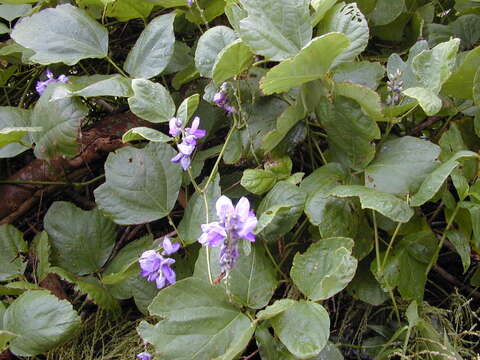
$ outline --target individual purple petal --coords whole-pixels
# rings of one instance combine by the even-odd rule
[[[62,74],[56,79],[60,82],[65,83],[66,83],[70,80],[69,79],[66,75]]]
[[[178,154],[174,156],[171,160],[171,162],[176,163],[180,162],[181,160],[184,156],[183,154],[179,152]]]
[[[158,276],[156,280],[155,279],[156,287],[159,289],[163,288],[164,286],[165,288],[166,282],[166,278],[163,276]]]
[[[191,155],[195,149],[195,145],[192,145],[185,142],[181,142],[183,143],[177,145],[177,147],[180,153],[181,153],[184,155]]]
[[[36,85],[36,89],[37,93],[41,96],[44,92],[46,89],[48,83],[47,81],[43,82],[42,81],[38,81]]]
[[[244,221],[248,218],[250,211],[250,204],[249,200],[245,197],[242,197],[238,202],[235,207],[235,213],[240,221]]]
[[[174,117],[170,119],[169,124],[169,133],[170,135],[175,137],[181,134],[181,129],[182,123],[178,118]]]
[[[206,224],[202,224],[201,227],[203,233],[198,240],[202,245],[210,247],[218,247],[224,240],[227,236],[225,229],[221,226],[219,222],[213,222]]]
[[[223,195],[217,200],[216,205],[216,210],[218,218],[224,221],[229,217],[230,217],[234,214],[235,210],[233,206],[232,201],[227,197]]]
[[[195,147],[197,144],[197,137],[194,135],[188,135],[184,137],[182,143],[191,146]]]
[[[144,252],[143,252],[139,260],[139,263],[142,270],[148,272],[154,272],[158,270],[161,264],[162,260],[162,256],[159,254],[154,250],[149,250]]]
[[[190,167],[191,161],[191,160],[189,156],[183,156],[181,160],[180,159],[180,163],[184,171],[185,171]]]
[[[180,246],[180,244],[178,243],[174,243],[172,244],[171,240],[167,237],[165,237],[162,244],[163,250],[163,254],[167,255],[171,255],[175,253],[179,250]]]
[[[187,3],[190,8],[193,4],[193,1],[195,0],[187,0]]]
[[[169,267],[169,265],[165,264],[166,265],[162,265],[162,272],[165,278],[167,283],[171,284],[175,284],[176,280],[176,274],[174,270]]]
[[[152,355],[150,353],[146,352],[142,352],[137,355],[137,358],[141,360],[150,360],[152,359]]]
[[[226,112],[227,110],[228,115],[230,115],[236,113],[236,109],[232,106],[228,104],[225,104],[223,107]]]
[[[195,138],[200,139],[206,136],[206,130],[202,129],[199,129],[195,130],[192,134]]]
[[[213,102],[215,102],[219,107],[223,107],[225,104],[227,100],[227,97],[225,92],[221,91],[216,93],[215,93],[213,98]]]

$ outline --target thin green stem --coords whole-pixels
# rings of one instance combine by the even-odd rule
[[[265,241],[262,241],[263,244],[266,251],[266,252],[278,273],[285,279],[289,279],[288,278],[284,272],[283,274],[283,272],[277,263],[275,259],[269,249],[268,246]]]
[[[167,216],[169,223],[173,228],[176,233],[178,238],[180,241],[182,245],[182,248],[185,248],[186,246],[186,244],[180,235],[176,226],[172,218],[169,213]]]
[[[401,320],[397,304],[396,303],[395,297],[393,293],[393,290],[390,289],[389,292],[390,297],[392,301],[393,306],[395,314],[397,318],[398,324],[399,325],[401,324]]]
[[[456,207],[449,220],[440,240],[440,241],[436,250],[430,261],[425,273],[427,275],[436,262],[438,258],[440,252],[442,248],[447,235],[448,230],[450,229],[460,208],[459,204],[457,203]]]
[[[375,249],[376,253],[377,271],[379,273],[379,277],[383,276],[382,275],[381,268],[380,256],[379,243],[378,229],[377,224],[375,211],[373,210],[372,209],[372,214],[374,229]]]
[[[199,193],[202,193],[202,190],[197,183],[194,178],[191,171],[191,170],[190,166],[187,171],[191,181],[193,185],[195,190]]]
[[[390,243],[389,243],[382,263],[381,273],[383,273],[383,270],[385,266],[388,256],[398,232],[400,229],[402,223],[398,223],[392,236]]]
[[[109,63],[123,76],[127,78],[129,77],[113,60],[110,56],[107,56],[106,58]]]

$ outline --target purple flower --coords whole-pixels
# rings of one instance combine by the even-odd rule
[[[177,145],[179,151],[177,155],[170,160],[175,163],[180,163],[184,171],[190,167],[191,161],[190,156],[194,151],[197,144],[197,140],[203,138],[206,134],[206,130],[198,129],[200,122],[200,117],[195,117],[192,123],[192,126],[188,128],[182,133],[183,139],[181,143]],[[178,122],[172,120],[176,118],[172,118],[170,121],[170,134],[175,133],[181,130],[180,126],[177,126]]]
[[[257,219],[254,212],[250,208],[250,204],[247,198],[242,197],[234,208],[232,201],[227,196],[221,196],[216,203],[216,210],[219,220],[211,223],[201,225],[202,233],[198,240],[202,245],[212,247],[217,247],[221,246],[220,255],[220,266],[223,274],[227,274],[229,270],[234,267],[239,257],[238,242],[241,239],[252,242],[256,240],[253,232],[257,224]]]
[[[169,134],[174,137],[178,136],[181,134],[182,124],[181,120],[175,117],[174,117],[170,119],[169,124]]]
[[[224,109],[229,115],[235,113],[236,109],[232,106],[230,104],[227,95],[227,83],[225,82],[220,86],[220,91],[214,94],[213,100],[217,105],[218,106]]]
[[[190,8],[193,4],[193,1],[195,0],[187,0],[187,3]]]
[[[43,81],[38,81],[36,84],[36,90],[39,95],[42,95],[50,83],[54,83],[58,82],[67,83],[69,80],[67,76],[63,74],[61,75],[57,78],[55,78],[52,72],[48,69],[46,71],[47,80]]]
[[[180,246],[180,245],[181,244],[177,243],[172,244],[171,240],[167,237],[165,237],[162,244],[163,250],[162,255],[171,255],[179,250]]]
[[[146,352],[142,352],[137,355],[137,358],[141,360],[150,360],[152,359],[152,355],[150,353]]]
[[[174,284],[176,281],[176,275],[170,266],[175,263],[175,260],[170,258],[166,258],[154,250],[147,250],[140,256],[139,262],[141,270],[140,275],[146,278],[150,282],[156,282],[157,288],[162,288],[166,285],[170,284]],[[170,243],[170,244],[174,249],[176,247]],[[164,245],[165,247],[165,240]]]

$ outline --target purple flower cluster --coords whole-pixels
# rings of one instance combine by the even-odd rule
[[[150,360],[152,359],[152,355],[149,353],[145,351],[146,352],[139,353],[137,356],[138,359],[143,360]]]
[[[161,254],[154,250],[150,250],[143,252],[139,260],[141,271],[141,275],[151,282],[156,282],[156,286],[160,289],[169,284],[174,284],[176,281],[176,275],[174,271],[170,266],[175,263],[175,260],[171,258],[165,257],[165,255],[171,255],[179,250],[180,246],[178,243],[172,244],[169,238],[165,237],[162,244],[163,250]]]
[[[180,163],[183,169],[186,170],[190,167],[191,160],[190,156],[194,151],[197,144],[197,140],[203,138],[206,134],[206,130],[198,129],[200,123],[200,119],[198,116],[193,119],[191,127],[182,129],[182,122],[178,119],[174,117],[170,120],[169,125],[169,135],[176,137],[182,135],[183,137],[181,144],[177,144],[178,154],[170,160],[175,163]]]
[[[220,255],[220,265],[222,274],[227,274],[235,265],[239,257],[238,241],[241,239],[252,242],[256,241],[253,231],[257,224],[257,219],[254,212],[250,208],[250,204],[247,198],[242,197],[234,208],[231,200],[225,196],[221,196],[216,203],[216,210],[219,221],[201,225],[202,230],[202,234],[198,240],[202,245],[212,247],[217,247],[221,246]]]
[[[232,106],[230,104],[227,95],[227,88],[228,84],[225,82],[220,86],[220,91],[214,94],[213,100],[217,105],[225,110],[229,115],[235,113],[236,109]]]
[[[63,74],[58,76],[58,78],[55,78],[52,72],[47,68],[46,72],[47,80],[43,81],[38,81],[36,84],[36,90],[39,95],[42,95],[50,83],[54,83],[58,82],[67,83],[69,80],[67,76]]]

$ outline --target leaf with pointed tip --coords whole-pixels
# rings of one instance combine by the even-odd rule
[[[177,199],[181,184],[181,167],[177,164],[172,163],[171,159],[175,154],[174,150],[168,145],[163,143],[150,143],[143,150],[130,147],[121,149],[109,155],[105,164],[106,182],[94,191],[95,198],[99,208],[117,223],[122,225],[131,224],[140,224],[160,219],[168,215],[174,206]]]
[[[69,82],[63,87],[58,89],[62,91],[56,91],[52,97],[54,100],[69,96],[95,97],[100,96],[128,97],[133,95],[131,84],[131,79],[128,79],[118,74],[112,75],[98,75],[75,77],[76,76],[69,77]]]
[[[309,11],[309,0],[299,0],[295,1],[287,0],[240,0],[248,15],[239,22],[240,26],[239,32],[242,39],[255,53],[264,56],[268,59],[274,61],[281,61],[293,57],[311,40],[312,34],[312,29]],[[284,20],[289,18],[289,22]]]
[[[144,79],[134,79],[132,82],[132,87],[134,95],[128,99],[128,101],[131,111],[136,115],[143,119],[153,123],[158,123],[167,122],[175,115],[175,105],[167,89],[163,85]]]
[[[47,232],[45,230],[35,235],[34,239],[36,259],[36,273],[39,283],[43,281],[50,271],[50,267],[51,265],[49,260],[51,248],[50,245]]]
[[[63,62],[68,65],[74,65],[81,60],[87,58],[105,58],[108,53],[108,33],[107,29],[95,21],[83,10],[65,3],[54,8],[46,8],[28,17],[22,18],[16,25],[11,34],[12,39],[17,43],[36,52],[30,57],[31,61],[45,65],[53,63]]]
[[[149,79],[158,75],[167,67],[174,52],[175,38],[173,28],[173,23],[176,15],[175,11],[168,14],[159,16],[152,20],[143,31],[140,35],[134,46],[129,53],[125,61],[124,66],[125,71],[133,77]]]
[[[442,100],[437,96],[435,92],[429,89],[420,87],[413,87],[405,90],[402,93],[407,96],[413,98],[418,101],[419,104],[428,116],[432,116],[438,113],[442,108]]]
[[[177,117],[181,122],[184,126],[186,125],[197,109],[200,101],[200,95],[198,94],[194,94],[183,100],[179,107],[177,111]]]
[[[125,143],[133,141],[142,140],[147,140],[153,142],[160,142],[165,143],[171,141],[172,139],[170,136],[166,135],[159,131],[151,128],[145,127],[137,127],[129,130],[122,136],[122,141]]]
[[[0,225],[0,281],[4,281],[23,275],[26,268],[26,263],[23,259],[21,253],[28,252],[28,246],[23,237],[22,233],[12,225],[8,224]]]
[[[286,91],[295,86],[317,79],[322,78],[328,71],[335,60],[349,45],[349,41],[347,37],[340,33],[331,33],[315,38],[303,48],[300,51],[294,58],[284,61],[268,71],[267,75],[261,81],[261,88],[265,94],[269,95]]]
[[[388,121],[388,119],[384,116],[383,112],[381,99],[377,92],[365,86],[359,84],[355,84],[350,82],[345,82],[341,83],[337,82],[335,85],[335,93],[342,96],[350,98],[356,101],[361,107],[364,113],[370,117],[377,122]]]
[[[466,54],[461,63],[454,71],[447,81],[443,84],[442,93],[455,97],[467,99],[473,99],[473,93],[472,89],[474,85],[475,75],[480,67],[480,45]]]
[[[13,143],[17,143],[21,142],[25,135],[30,133],[43,131],[43,127],[6,127],[0,129],[0,148]]]
[[[224,48],[218,55],[213,67],[212,74],[213,80],[217,83],[221,83],[235,76],[240,74],[251,66],[254,60],[254,55],[242,40],[238,39]]]

